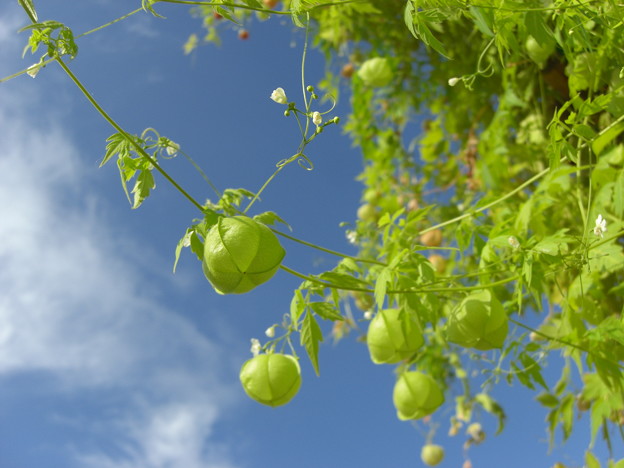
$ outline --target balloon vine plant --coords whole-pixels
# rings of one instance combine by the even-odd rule
[[[32,23],[23,29],[31,34],[24,52],[43,52],[38,62],[0,82],[25,74],[32,76],[54,61],[116,132],[108,138],[102,166],[115,158],[124,190],[133,208],[139,208],[154,188],[154,170],[172,184],[201,213],[176,246],[174,271],[183,247],[195,253],[211,286],[220,294],[243,294],[269,280],[279,268],[302,279],[281,324],[269,326],[265,345],[252,338],[252,358],[241,366],[240,379],[246,394],[263,405],[278,406],[288,403],[301,387],[301,371],[294,340],[297,336],[318,375],[318,349],[324,335],[319,321],[333,322],[332,335],[338,340],[357,328],[356,320],[368,321],[366,343],[373,363],[396,365],[397,378],[393,398],[399,420],[427,419],[451,398],[456,403],[448,434],[455,435],[465,424],[470,446],[485,440],[480,424],[473,421],[479,408],[495,416],[502,431],[506,413],[488,392],[502,379],[542,391],[535,397],[548,411],[547,424],[552,442],[559,427],[566,439],[573,430],[575,412],[590,411],[592,442],[600,431],[611,450],[613,429],[624,438],[624,287],[624,221],[624,7],[614,2],[564,0],[515,2],[508,1],[406,0],[388,2],[307,0],[262,0],[218,1],[142,0],[142,7],[79,36],[59,21],[39,21],[33,0],[18,0]],[[216,42],[227,25],[240,32],[241,25],[275,15],[288,15],[306,34],[301,67],[302,107],[278,88],[269,96],[296,120],[302,139],[293,155],[278,162],[275,170],[257,192],[241,189],[219,190],[180,145],[149,128],[140,135],[129,134],[104,110],[65,62],[78,54],[77,39],[144,11],[160,17],[155,8],[159,2],[191,6],[207,30],[206,40]],[[355,226],[346,231],[347,239],[360,249],[357,257],[303,241],[274,227],[284,221],[271,211],[251,216],[249,211],[283,168],[295,161],[306,170],[314,169],[306,147],[339,119],[321,108],[317,89],[305,81],[305,60],[310,33],[329,59],[328,76],[317,88],[334,96],[342,85],[350,85],[352,114],[345,119],[345,127],[365,160],[361,179],[365,187]],[[317,275],[306,275],[285,266],[281,237],[338,257],[337,267]],[[200,204],[159,163],[180,153],[200,172],[219,200]],[[549,386],[541,369],[552,352],[560,353],[564,361],[559,382]],[[425,464],[436,465],[444,458],[443,448],[432,443],[430,434],[421,454]],[[475,391],[469,373],[477,366],[488,367],[487,377]],[[187,54],[198,46],[200,37],[193,33],[184,48]],[[545,315],[539,327],[529,326],[528,313]],[[416,114],[425,115],[421,130],[412,126]],[[586,461],[591,467],[594,457],[588,450]],[[363,313],[355,320],[352,305]]]

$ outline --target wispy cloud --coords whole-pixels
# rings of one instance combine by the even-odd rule
[[[127,243],[116,240],[122,232],[109,224],[98,208],[103,202],[93,195],[85,198],[84,169],[76,148],[62,129],[53,125],[37,127],[28,121],[29,106],[14,91],[11,96],[0,88],[0,251],[0,379],[26,372],[55,377],[45,380],[48,394],[77,395],[87,388],[96,396],[116,391],[127,404],[123,411],[102,422],[116,449],[114,455],[100,448],[86,448],[74,443],[74,457],[81,465],[96,468],[147,468],[174,467],[229,468],[233,466],[227,447],[212,441],[214,425],[232,402],[233,377],[224,378],[220,364],[223,354],[219,346],[196,330],[193,324],[168,309],[158,298],[157,290],[145,285],[145,273],[128,259],[133,253]]]

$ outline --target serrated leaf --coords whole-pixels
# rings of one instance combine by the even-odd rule
[[[34,5],[33,0],[18,0],[18,2],[24,9],[27,13],[30,18],[36,22],[38,21],[38,19],[36,11]]]
[[[259,222],[268,226],[273,225],[278,222],[284,224],[288,229],[292,231],[291,226],[275,213],[270,211],[261,213],[253,217],[253,219]]]
[[[310,302],[309,305],[315,313],[324,319],[333,321],[340,320],[345,320],[340,313],[334,305],[324,302]]]
[[[474,6],[470,6],[469,9],[470,12],[473,17],[475,24],[480,31],[484,34],[489,37],[494,37],[494,34],[491,28],[493,24],[493,9],[485,9]]]
[[[113,156],[118,155],[122,157],[128,155],[128,141],[121,133],[116,133],[107,138],[107,142],[105,155],[99,167],[104,166]]]
[[[316,320],[311,312],[307,312],[303,320],[302,326],[300,334],[301,340],[301,345],[304,346],[317,376],[320,375],[318,357],[319,347],[319,343],[323,341],[323,338],[321,330]]]
[[[173,273],[175,273],[176,269],[182,249],[184,248],[187,241],[190,242],[190,235],[192,231],[192,228],[188,228],[185,233],[183,237],[179,240],[176,246],[175,252],[175,256],[173,268]]]
[[[134,195],[134,199],[132,209],[137,209],[149,195],[151,190],[155,188],[155,182],[151,170],[147,169],[142,169],[137,178],[132,192]]]
[[[301,315],[305,309],[306,303],[301,290],[297,289],[294,293],[293,297],[291,301],[290,308],[291,322],[296,325],[298,322]]]
[[[404,11],[404,20],[407,27],[414,37],[420,40],[425,44],[433,48],[437,52],[443,56],[448,58],[448,54],[444,46],[433,34],[430,29],[426,19],[416,9],[412,0],[409,0]]]

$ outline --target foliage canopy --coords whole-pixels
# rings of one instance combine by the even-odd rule
[[[455,406],[451,428],[470,423],[476,407],[493,414],[504,429],[504,409],[488,395],[495,384],[518,382],[536,393],[536,399],[545,407],[551,439],[559,428],[567,439],[574,429],[575,411],[591,411],[591,437],[624,437],[624,252],[624,6],[615,1],[545,0],[373,0],[243,0],[231,2],[196,2],[143,0],[142,8],[157,15],[157,3],[193,4],[193,13],[202,20],[207,41],[218,42],[222,28],[237,28],[272,15],[288,15],[325,54],[328,69],[318,91],[337,97],[349,87],[350,115],[343,119],[344,128],[363,156],[361,179],[364,189],[357,224],[345,234],[360,249],[357,258],[309,244],[340,257],[334,269],[311,277],[283,267],[304,280],[293,295],[290,313],[281,325],[282,334],[262,346],[256,343],[255,354],[270,353],[287,345],[295,356],[295,336],[319,374],[318,348],[324,334],[318,321],[332,321],[334,338],[347,337],[357,319],[352,304],[381,329],[384,357],[375,362],[396,362],[402,402],[417,419],[435,411],[444,399]],[[150,129],[139,136],[127,134],[98,105],[62,60],[79,53],[71,30],[61,23],[38,21],[32,0],[20,0],[33,23],[29,50],[47,49],[34,71],[55,59],[117,132],[109,138],[103,164],[116,158],[124,189],[137,209],[154,188],[153,170],[159,171],[199,209],[202,216],[189,227],[176,250],[176,259],[186,246],[205,262],[204,240],[222,216],[244,216],[260,195],[241,189],[217,190],[218,202],[197,203],[157,163],[182,151],[178,145]],[[304,107],[299,107],[277,89],[272,98],[300,123],[302,142],[291,158],[281,161],[261,192],[286,165],[296,161],[306,169],[314,167],[303,151],[329,125],[339,123],[316,112],[317,90],[304,82]],[[553,388],[546,383],[541,369],[553,352],[563,357],[560,379]],[[431,402],[422,393],[412,402],[407,382],[417,378],[421,387],[435,388]],[[283,221],[273,212],[255,215],[255,220],[269,226]],[[470,371],[477,365],[488,368],[487,379],[473,381]],[[187,54],[199,45],[199,36],[193,33],[184,48]],[[532,328],[533,316],[540,316],[541,326]],[[401,419],[412,417],[398,409]],[[132,191],[125,186],[134,179]]]

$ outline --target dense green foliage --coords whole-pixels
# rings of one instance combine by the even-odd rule
[[[318,349],[323,337],[320,321],[332,321],[334,338],[346,338],[355,320],[392,315],[376,332],[376,362],[397,363],[400,419],[411,419],[434,413],[443,400],[456,406],[451,427],[469,423],[477,407],[495,415],[504,427],[504,409],[488,395],[494,385],[517,381],[532,391],[545,408],[551,440],[559,429],[566,439],[574,429],[576,411],[591,411],[591,437],[624,437],[624,250],[624,7],[614,1],[542,0],[388,0],[382,1],[246,0],[238,2],[195,2],[193,13],[202,19],[208,41],[218,42],[221,28],[236,28],[268,15],[289,14],[297,27],[307,27],[311,43],[326,53],[327,73],[318,90],[337,96],[350,87],[351,115],[343,117],[344,127],[364,158],[361,180],[365,187],[356,225],[346,236],[360,249],[357,257],[343,255],[333,270],[310,277],[282,267],[304,280],[293,296],[290,315],[280,328],[284,333],[253,351],[271,353],[281,341],[294,350],[293,338],[298,336],[318,374]],[[174,143],[157,135],[130,136],[116,125],[104,162],[116,157],[124,186],[135,177],[133,208],[140,205],[153,187],[152,170],[161,170],[156,160],[179,149]],[[205,263],[204,241],[218,217],[245,214],[259,196],[243,190],[225,190],[218,203],[200,204],[185,194],[203,213],[178,244],[177,256],[186,245]],[[276,93],[273,98],[300,122],[302,143],[292,157],[280,163],[275,174],[292,161],[311,168],[303,149],[336,119],[323,122],[312,111],[318,97],[310,86],[303,108]],[[80,87],[60,57],[77,53],[71,32],[61,24],[38,23],[32,26],[31,49],[48,46],[47,59],[57,59]],[[564,357],[559,382],[549,386],[541,372],[551,353]],[[417,379],[420,386],[436,389],[432,396],[410,393],[408,382]],[[269,211],[254,218],[270,226],[281,219]],[[470,379],[472,368],[487,368],[486,379]],[[192,34],[185,47],[187,53],[200,44],[199,35]],[[21,0],[35,23],[37,19],[31,0]],[[158,1],[143,0],[143,7],[153,13]],[[351,304],[362,310],[363,317],[354,317]],[[266,280],[277,266],[272,260]]]

